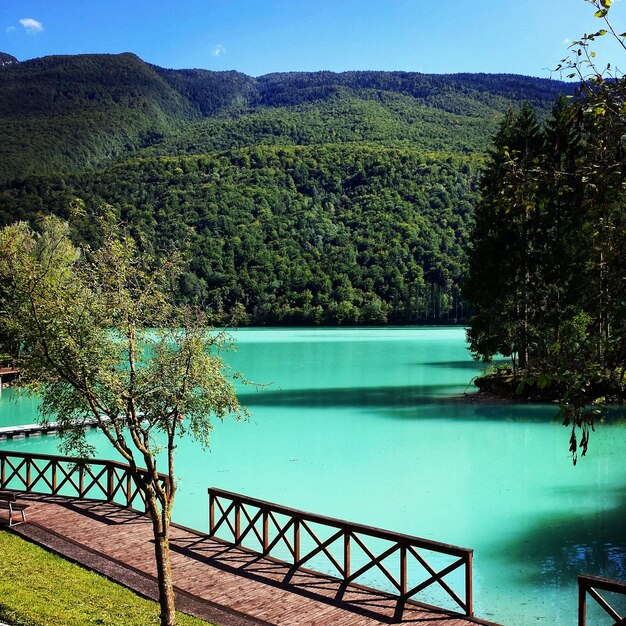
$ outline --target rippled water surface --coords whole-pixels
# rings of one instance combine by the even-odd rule
[[[250,380],[268,385],[261,390],[242,388],[241,397],[253,413],[248,423],[227,422],[216,425],[211,451],[203,451],[190,442],[180,447],[178,462],[181,484],[175,512],[175,520],[204,530],[207,524],[207,486],[215,486],[293,507],[473,548],[475,610],[478,615],[507,625],[576,624],[576,577],[580,572],[626,579],[626,423],[617,416],[593,433],[589,454],[574,468],[568,453],[568,431],[553,419],[554,408],[530,405],[479,404],[462,399],[472,377],[481,371],[465,350],[464,331],[459,328],[390,328],[380,329],[247,329],[236,332],[239,350],[227,359]],[[0,401],[0,425],[35,422],[36,401],[24,398],[12,402],[13,393],[5,391]],[[0,442],[2,448],[56,452],[53,436]],[[101,437],[91,434],[103,457],[112,457]],[[592,611],[590,624],[602,623]]]

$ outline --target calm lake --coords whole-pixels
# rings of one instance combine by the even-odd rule
[[[180,490],[174,516],[177,522],[201,529],[207,529],[207,487],[214,486],[301,509],[473,548],[475,614],[511,626],[538,624],[575,625],[577,607],[576,576],[582,572],[626,580],[626,421],[617,415],[592,435],[589,453],[574,468],[568,451],[569,431],[554,420],[555,407],[544,406],[471,403],[461,397],[481,368],[470,360],[462,328],[401,328],[377,329],[244,329],[235,333],[239,352],[228,355],[228,361],[249,380],[269,385],[260,391],[245,387],[240,396],[253,415],[248,423],[230,421],[216,425],[211,450],[203,451],[189,442],[179,449]],[[0,426],[36,421],[36,401],[5,391],[0,401]],[[2,449],[57,452],[54,436],[0,442]],[[98,433],[90,433],[104,459],[113,456]],[[592,609],[589,625],[601,623]]]

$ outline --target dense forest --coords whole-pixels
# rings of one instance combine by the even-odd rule
[[[470,159],[434,159],[408,150],[345,146],[277,147],[272,146],[241,149],[218,155],[134,159],[102,170],[66,179],[32,179],[7,186],[1,200],[2,222],[17,218],[31,220],[47,210],[71,219],[78,192],[82,200],[81,216],[73,222],[80,236],[92,243],[97,236],[91,217],[107,205],[151,251],[161,256],[173,248],[187,249],[192,263],[180,286],[180,297],[192,303],[209,303],[220,316],[239,306],[247,313],[242,323],[378,323],[457,318],[465,314],[458,288],[468,227],[476,194],[476,168]]]
[[[507,110],[530,101],[540,120],[546,119],[558,95],[572,89],[562,82],[507,75],[427,75],[401,72],[285,73],[252,78],[239,73],[163,69],[146,64],[133,54],[50,57],[19,63],[8,57],[0,69],[0,225],[23,219],[36,223],[38,216],[51,212],[70,219],[76,239],[98,246],[97,215],[124,222],[145,249],[162,256],[174,249],[185,251],[190,265],[179,286],[180,300],[210,307],[215,322],[226,321],[235,310],[242,324],[364,324],[462,321],[469,309],[459,291],[467,267],[466,246],[478,192],[479,173],[491,138]]]

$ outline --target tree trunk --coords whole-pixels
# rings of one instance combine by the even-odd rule
[[[523,266],[524,270],[522,304],[523,302],[522,333],[519,354],[519,360],[520,368],[526,370],[530,369],[529,348],[529,311],[530,289],[530,280],[529,257],[530,256],[527,208],[524,208],[522,215],[523,258],[524,259]]]
[[[171,566],[169,539],[170,521],[167,513],[160,511],[155,496],[151,493],[147,500],[147,511],[151,518],[153,529],[159,595],[160,613],[160,626],[176,626],[176,619],[174,599],[174,590]]]
[[[169,523],[165,534],[158,534],[155,531],[155,553],[157,569],[157,574],[159,590],[160,618],[160,626],[175,626],[176,622],[173,581],[171,569],[169,538]]]

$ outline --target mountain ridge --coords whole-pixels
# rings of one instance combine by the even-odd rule
[[[15,57],[7,53],[1,52],[0,53],[0,67],[17,63],[19,63],[19,60]]]
[[[350,119],[347,125],[358,126],[363,116],[371,116],[371,134],[365,124],[356,135],[345,128],[336,128],[333,134],[323,133],[318,140],[385,142],[385,133],[394,141],[412,142],[417,149],[433,150],[432,144],[422,145],[413,125],[419,124],[428,136],[430,123],[423,111],[441,111],[445,114],[465,116],[470,127],[478,117],[484,129],[466,148],[470,152],[485,151],[484,136],[494,132],[496,119],[510,106],[527,99],[544,114],[559,94],[572,92],[573,86],[558,81],[513,75],[468,74],[434,75],[406,72],[357,71],[336,73],[327,71],[274,73],[254,78],[237,71],[173,70],[148,64],[132,53],[117,54],[55,55],[3,65],[0,74],[0,141],[4,147],[0,159],[0,182],[30,175],[98,166],[160,144],[166,154],[195,152],[195,135],[201,135],[204,121],[210,134],[217,120],[228,120],[228,129],[218,129],[217,134],[235,137],[234,145],[281,141],[280,128],[272,128],[274,119],[285,114],[303,131],[300,138],[290,131],[283,136],[287,144],[318,141],[308,125],[335,124],[337,116]],[[226,138],[213,143],[204,141],[199,150],[223,149]],[[320,122],[315,118],[334,108],[330,118]],[[445,128],[448,119],[434,123]],[[245,133],[245,142],[236,138]]]

